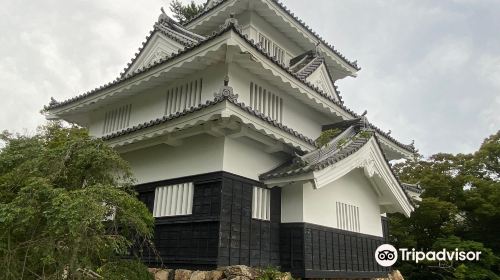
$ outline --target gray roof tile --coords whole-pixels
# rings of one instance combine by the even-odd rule
[[[331,96],[327,94],[317,87],[308,82],[305,78],[301,78],[288,67],[281,63],[266,52],[253,41],[249,39],[246,35],[242,34],[241,31],[234,21],[227,21],[216,33],[215,31],[209,36],[195,44],[188,46],[174,54],[157,61],[149,66],[138,69],[124,76],[121,76],[111,82],[80,95],[61,102],[51,101],[49,105],[44,107],[44,110],[49,110],[61,107],[83,99],[98,93],[104,90],[117,85],[139,75],[170,61],[199,47],[223,34],[228,31],[232,30],[259,52],[295,78],[331,102],[343,109],[347,113],[356,118],[360,117],[359,115],[344,105],[342,101],[337,101]],[[370,124],[370,126],[382,135],[400,147],[411,152],[416,152],[415,148],[411,145],[406,145],[398,141],[374,125]]]
[[[300,133],[276,121],[244,104],[237,101],[234,96],[228,95],[217,95],[214,100],[209,100],[205,103],[197,106],[185,109],[181,112],[177,112],[164,117],[153,120],[122,130],[113,133],[102,137],[103,140],[109,140],[144,129],[163,124],[167,122],[190,114],[218,104],[226,100],[235,105],[242,110],[289,134],[294,136],[307,143],[314,146],[315,145],[315,141]]]

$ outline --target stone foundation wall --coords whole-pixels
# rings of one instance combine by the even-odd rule
[[[260,269],[248,267],[243,265],[238,265],[234,266],[229,266],[210,271],[194,271],[182,269],[166,269],[150,268],[149,270],[154,276],[156,280],[256,280],[262,277],[265,272]],[[405,280],[398,270],[394,270],[385,278],[370,279],[373,280]],[[275,274],[275,280],[293,280],[292,275],[288,272]],[[342,280],[341,278],[336,280]]]

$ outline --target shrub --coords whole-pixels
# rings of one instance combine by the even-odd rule
[[[99,268],[97,272],[103,279],[110,280],[126,280],[130,279],[139,280],[153,280],[154,278],[152,274],[148,270],[146,266],[138,260],[120,260],[115,262],[110,262]]]

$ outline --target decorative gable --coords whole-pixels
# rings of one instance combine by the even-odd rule
[[[159,32],[155,32],[147,42],[145,47],[139,54],[136,58],[133,63],[125,73],[125,75],[143,67],[145,67],[167,56],[171,55],[179,50],[185,48],[180,43],[164,35]]]
[[[192,46],[204,40],[205,37],[185,29],[175,21],[168,16],[162,8],[162,12],[154,26],[154,31],[147,37],[147,41],[143,44],[143,48],[139,48],[139,53],[133,58],[131,64],[130,62],[122,75],[122,77],[140,68],[149,66],[151,64],[165,57],[173,54],[186,47]]]
[[[328,94],[335,98],[337,100],[339,100],[339,97],[336,91],[335,86],[332,81],[330,77],[327,69],[324,63],[322,63],[317,69],[308,76],[306,80],[316,86],[323,91]]]
[[[413,205],[391,168],[385,157],[374,132],[366,127],[366,119],[361,118],[355,122],[347,121],[340,124],[338,128],[340,133],[323,146],[302,156],[297,157],[290,161],[266,173],[260,175],[260,179],[268,186],[283,186],[292,182],[312,182],[314,188],[319,189],[325,187],[342,178],[354,170],[362,170],[363,177],[367,179],[376,195],[382,212],[399,212],[409,216],[413,209]],[[339,129],[345,126],[349,126],[342,131]]]

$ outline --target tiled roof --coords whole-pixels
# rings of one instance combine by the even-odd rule
[[[356,124],[348,128],[341,134],[331,141],[329,144],[310,152],[303,156],[298,156],[276,168],[259,176],[259,180],[266,180],[276,178],[280,178],[304,174],[309,172],[318,171],[339,162],[360,150],[372,137],[380,148],[380,143],[377,136],[373,132],[363,129],[358,130]],[[411,205],[415,207],[414,203],[406,191],[405,188],[392,168],[384,153],[382,153],[385,162]],[[339,145],[341,139],[348,142],[343,145]]]
[[[417,151],[415,147],[413,142],[410,144],[406,144],[402,143],[394,138],[395,137],[390,136],[390,134],[381,130],[380,128],[376,126],[371,123],[369,123],[370,128],[374,130],[379,134],[383,136],[401,148],[408,151],[412,153],[416,153]]]
[[[220,103],[223,101],[227,101],[235,105],[242,110],[293,136],[311,145],[315,146],[315,141],[300,133],[276,121],[244,104],[239,102],[234,98],[228,95],[217,96],[214,100],[209,100],[195,107],[187,108],[181,112],[177,112],[164,117],[153,120],[119,131],[113,133],[102,137],[103,140],[109,140],[144,129],[160,125],[172,120],[179,118],[215,105]]]
[[[310,51],[296,58],[301,58],[297,60],[290,60],[290,69],[296,73],[300,78],[306,78],[310,76],[324,61],[324,59],[316,54],[314,51]]]
[[[310,152],[303,156],[298,156],[282,165],[260,176],[261,180],[284,177],[292,176],[314,171],[319,171],[344,159],[353,154],[366,144],[373,134],[366,135],[356,131],[353,127],[350,131],[346,130],[341,134],[330,142],[329,144]],[[341,144],[343,140],[346,144]]]
[[[316,86],[305,80],[305,78],[301,78],[288,67],[266,52],[252,40],[249,39],[246,35],[242,34],[238,27],[234,23],[230,22],[230,24],[226,24],[218,31],[213,33],[205,39],[182,50],[177,53],[159,60],[148,66],[136,70],[132,73],[119,77],[113,81],[90,91],[67,100],[59,102],[53,102],[48,106],[44,108],[47,110],[57,108],[77,101],[97,93],[105,89],[109,88],[127,80],[157,66],[172,60],[178,56],[186,53],[193,49],[194,49],[230,30],[234,31],[249,44],[281,68],[319,94],[343,109],[347,113],[356,118],[356,113],[348,108],[340,101],[338,101],[331,96],[324,92]]]
[[[290,60],[290,64],[289,69],[293,72],[301,79],[306,79],[324,63],[324,58],[320,56],[314,51],[311,50],[300,55]],[[328,78],[333,86],[336,94],[341,104],[342,102],[342,98],[339,92],[337,87],[331,78],[332,76],[330,72],[328,67],[325,68],[328,74]]]
[[[421,194],[423,191],[421,187],[420,186],[416,184],[403,183],[401,184],[403,188],[403,189],[414,192]]]
[[[123,72],[119,75],[124,76],[143,51],[145,47],[155,32],[158,32],[186,47],[192,46],[206,39],[205,37],[191,32],[166,15],[162,9],[162,13],[159,17],[158,21],[154,25],[154,30],[151,31],[142,44],[138,51],[135,55],[123,70]]]
[[[356,61],[353,62],[347,59],[347,58],[334,48],[334,46],[328,43],[319,35],[300,19],[278,0],[272,0],[279,8],[292,18],[292,19],[303,27],[318,40],[326,46],[340,58],[352,67],[359,71],[362,69],[358,66]],[[184,23],[184,27],[185,26],[202,16],[210,12],[215,9],[220,5],[229,0],[220,0],[216,3],[215,3],[207,9],[205,9],[197,15],[190,20]]]
[[[354,118],[361,117],[343,104],[343,102],[335,99],[330,95],[324,92],[316,86],[305,80],[305,78],[301,78],[288,67],[266,52],[258,45],[254,41],[249,39],[246,35],[242,34],[235,21],[229,21],[222,26],[219,31],[215,32],[215,31],[209,36],[195,44],[188,46],[172,55],[156,61],[152,64],[135,70],[135,71],[119,77],[113,81],[97,88],[67,100],[59,102],[51,99],[49,106],[45,106],[44,110],[49,110],[61,107],[83,99],[98,93],[106,89],[110,88],[157,67],[193,50],[216,38],[221,35],[230,30],[234,31],[238,35],[255,49],[293,77],[301,82],[313,90],[326,99],[338,106]],[[415,152],[415,148],[410,145],[406,145],[398,141],[374,125],[370,124],[371,127],[379,133],[393,142],[400,147],[411,152]]]
[[[66,105],[83,99],[98,93],[104,90],[117,85],[139,75],[157,67],[165,63],[169,62],[182,55],[191,51],[192,50],[197,48],[214,39],[229,30],[234,29],[235,26],[229,25],[222,29],[219,32],[215,32],[209,36],[202,40],[197,43],[187,46],[183,49],[171,55],[158,60],[147,66],[145,66],[125,75],[121,75],[113,81],[89,91],[72,98],[59,102],[52,100],[50,104],[43,109],[49,110],[61,107]],[[150,32],[153,34],[153,31]]]

